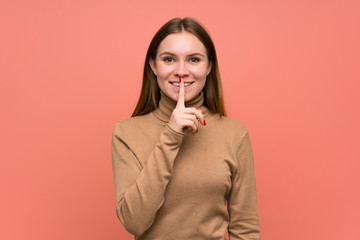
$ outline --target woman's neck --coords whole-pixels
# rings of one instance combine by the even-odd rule
[[[154,112],[155,115],[161,120],[165,122],[169,121],[173,111],[175,108],[177,104],[177,102],[167,96],[161,91],[160,92],[160,97],[159,106]],[[185,107],[194,107],[198,109],[203,109],[204,113],[204,115],[208,113],[208,109],[204,106],[203,105],[204,99],[204,95],[202,91],[196,97],[189,101],[185,102]]]

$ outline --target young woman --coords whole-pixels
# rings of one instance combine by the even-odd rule
[[[190,18],[175,18],[166,23],[155,35],[151,42],[146,56],[141,93],[138,103],[131,118],[119,121],[114,128],[112,142],[112,155],[116,202],[116,213],[124,227],[139,240],[155,240],[225,239],[227,229],[230,239],[260,239],[253,157],[248,131],[241,123],[226,117],[223,103],[221,82],[214,45],[209,35],[199,23]]]

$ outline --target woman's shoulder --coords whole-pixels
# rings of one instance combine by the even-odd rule
[[[248,128],[241,122],[235,119],[229,117],[223,116],[220,117],[217,113],[210,118],[209,119],[209,123],[205,126],[209,128],[210,132],[211,132],[216,135],[218,139],[221,139],[223,143],[233,145],[234,149],[238,149],[241,144],[248,134]]]
[[[211,124],[217,125],[215,126],[217,127],[221,127],[221,129],[230,131],[237,135],[240,134],[244,135],[248,132],[248,128],[241,122],[235,119],[225,116],[220,116],[216,114],[211,118]]]
[[[134,132],[134,129],[137,129],[142,126],[146,125],[149,121],[149,114],[144,114],[144,115],[126,118],[118,121],[115,125],[113,129],[113,134],[116,135],[120,135],[124,134],[126,135],[129,133]]]

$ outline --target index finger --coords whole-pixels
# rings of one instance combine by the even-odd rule
[[[178,99],[176,107],[179,108],[179,107],[184,108],[185,108],[184,92],[184,82],[180,76],[179,78],[180,87],[179,92]]]

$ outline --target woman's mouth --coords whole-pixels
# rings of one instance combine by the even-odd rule
[[[184,87],[186,87],[191,85],[195,82],[185,82],[184,85]],[[180,83],[178,82],[171,82],[169,83],[175,86],[180,86]]]

